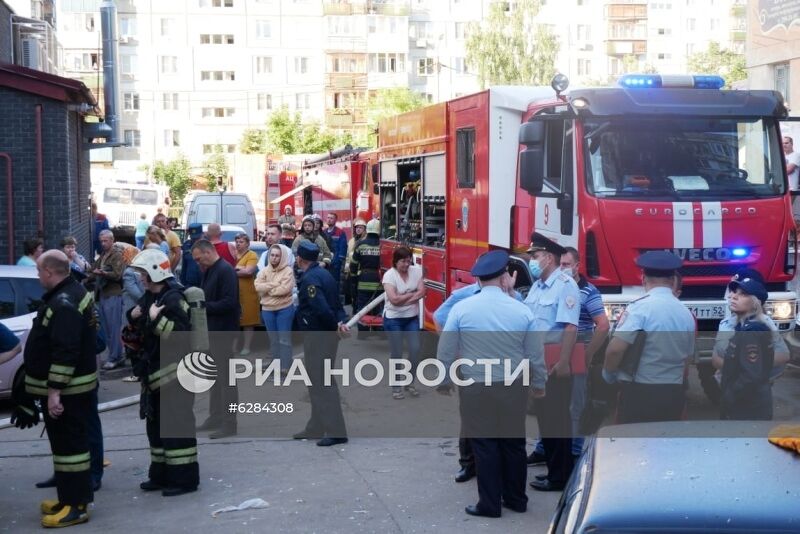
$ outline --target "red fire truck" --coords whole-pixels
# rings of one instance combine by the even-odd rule
[[[645,250],[668,249],[684,258],[682,298],[697,318],[700,331],[715,331],[725,312],[724,289],[734,272],[747,265],[763,273],[770,293],[766,309],[783,332],[793,328],[795,315],[795,293],[786,290],[796,265],[796,238],[778,122],[788,115],[780,93],[770,91],[722,91],[722,78],[707,76],[626,75],[615,88],[567,89],[566,77],[557,76],[552,87],[498,87],[388,119],[379,124],[379,196],[384,266],[389,266],[392,249],[402,243],[411,246],[425,271],[424,325],[433,329],[432,314],[450,292],[473,281],[469,271],[478,254],[497,247],[520,255],[528,246],[533,229],[581,252],[582,274],[601,290],[610,319],[616,320],[629,302],[643,294],[640,271],[633,260]],[[707,386],[713,381],[706,351],[698,354],[700,377]],[[524,258],[515,258],[519,285],[531,284]]]

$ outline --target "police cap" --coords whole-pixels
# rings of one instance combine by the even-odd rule
[[[744,268],[736,272],[731,281],[736,281],[743,280],[746,278],[748,278],[756,280],[762,284],[764,284],[764,279],[760,272],[754,269],[750,268]]]
[[[566,253],[566,248],[565,248],[554,241],[537,232],[533,232],[531,236],[531,245],[527,252],[530,253],[543,250],[558,256],[560,256]]]
[[[471,274],[484,281],[493,279],[501,275],[506,271],[509,261],[509,256],[507,252],[502,250],[494,250],[485,253],[478,257],[474,265],[471,270]]]
[[[754,278],[742,278],[742,279],[731,281],[728,286],[730,291],[734,291],[738,289],[749,295],[754,296],[759,299],[762,305],[766,302],[768,295],[766,288],[760,281]]]
[[[678,256],[671,252],[659,250],[657,251],[648,251],[639,256],[636,260],[636,265],[642,268],[646,276],[661,277],[670,277],[681,267],[683,262]]]
[[[319,258],[320,249],[318,245],[309,241],[305,240],[299,244],[297,254],[301,258],[310,261],[315,261]]]
[[[190,223],[187,228],[187,233],[189,238],[193,240],[199,239],[202,236],[203,232],[201,223]]]

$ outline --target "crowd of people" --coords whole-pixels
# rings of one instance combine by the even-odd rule
[[[190,225],[183,245],[161,213],[146,228],[138,247],[117,242],[108,228],[97,231],[97,254],[92,263],[78,253],[76,239],[64,237],[60,250],[43,251],[42,241],[25,242],[25,258],[36,266],[46,295],[25,348],[26,382],[15,390],[15,424],[25,427],[38,421],[33,400],[39,398],[54,457],[54,476],[40,485],[58,487],[58,500],[42,502],[43,526],[67,526],[88,520],[87,505],[102,483],[102,431],[97,413],[97,324],[107,353],[102,369],[114,369],[131,356],[136,378],[142,382],[142,414],[150,443],[151,463],[142,491],[161,491],[167,498],[197,490],[199,479],[192,394],[177,386],[175,356],[161,353],[159,342],[164,335],[193,328],[188,293],[195,286],[203,291],[208,332],[240,332],[236,348],[224,336],[209,336],[209,352],[220,357],[218,382],[211,390],[208,418],[196,428],[215,439],[237,434],[236,414],[226,408],[239,400],[236,388],[228,387],[226,356],[250,354],[256,326],[265,326],[273,355],[285,376],[293,360],[291,330],[303,330],[303,355],[309,376],[310,419],[295,439],[316,439],[318,447],[347,443],[347,431],[336,382],[324,385],[324,364],[333,365],[340,337],[349,333],[343,301],[351,303],[353,315],[385,291],[381,315],[392,359],[408,359],[414,373],[420,354],[420,304],[426,293],[423,272],[405,245],[394,248],[390,268],[381,276],[379,222],[355,219],[350,240],[332,213],[323,221],[314,215],[303,217],[299,233],[291,239],[291,222],[269,225],[264,238],[269,248],[259,258],[250,248],[250,237],[244,233],[224,242],[219,224]],[[498,518],[503,507],[519,513],[526,510],[527,465],[545,463],[548,472],[529,483],[537,491],[562,491],[583,447],[580,421],[592,389],[590,367],[599,363],[603,384],[614,385],[618,401],[614,419],[621,423],[676,420],[684,417],[687,366],[694,349],[696,320],[679,300],[681,259],[669,252],[645,252],[636,262],[642,270],[643,296],[629,304],[612,331],[599,291],[580,274],[580,253],[535,232],[531,237],[528,270],[534,282],[525,296],[516,291],[516,275],[509,274],[509,254],[495,249],[478,257],[471,273],[478,282],[454,291],[433,315],[440,337],[437,357],[448,366],[459,358],[472,360],[499,353],[514,364],[528,359],[532,376],[531,388],[501,383],[493,371],[490,385],[458,387],[462,418],[459,483],[478,476],[478,503],[465,509],[467,514]],[[761,274],[748,268],[733,277],[726,291],[730,315],[720,325],[712,361],[720,371],[722,419],[772,419],[771,384],[789,358],[787,347],[763,309],[767,294]],[[161,396],[170,395],[170,410],[191,429],[186,438],[161,438]],[[529,395],[535,404],[541,438],[529,455],[526,450],[525,423]],[[0,327],[0,361],[15,356],[13,341]],[[393,400],[421,394],[413,383],[391,390]],[[484,381],[483,367],[463,367],[463,377]],[[760,345],[737,336],[750,332],[765,333]],[[438,391],[449,395],[452,385],[444,384]],[[473,333],[501,333],[501,337],[477,336]]]

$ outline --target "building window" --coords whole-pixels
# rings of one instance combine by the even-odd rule
[[[271,39],[271,21],[267,20],[256,20],[255,24],[256,36],[257,39]]]
[[[159,56],[159,66],[161,74],[177,74],[178,69],[177,64],[178,60],[177,56]]]
[[[774,67],[774,88],[784,96],[784,99],[788,101],[790,96],[790,68],[788,63],[776,65]]]
[[[405,54],[393,53],[380,53],[376,54],[370,54],[369,61],[369,72],[374,73],[401,73],[406,71],[405,62],[406,62],[406,58]]]
[[[364,68],[362,61],[356,58],[348,57],[332,57],[330,63],[330,71],[334,73],[356,73],[363,72]]]
[[[141,135],[139,130],[134,129],[132,130],[124,130],[123,135],[125,144],[131,147],[141,147]]]
[[[720,25],[720,23],[719,19],[710,19],[709,23],[710,27],[710,30],[713,31],[718,29]]]
[[[310,95],[307,93],[297,93],[295,100],[295,105],[296,109],[306,109],[304,110],[310,109]]]
[[[84,71],[99,70],[99,59],[97,53],[73,53],[75,54],[66,53],[66,64],[68,68],[71,66],[72,70],[79,71]]]
[[[180,147],[180,131],[168,129],[163,131],[164,147]]]
[[[686,55],[689,56],[695,53],[695,49],[696,47],[694,43],[687,43],[686,46]]]
[[[235,81],[235,71],[201,71],[201,81]]]
[[[272,57],[266,56],[259,56],[255,58],[255,65],[256,73],[260,75],[268,74],[272,74]]]
[[[424,93],[420,93],[421,97],[428,103],[433,103],[434,101],[434,95],[431,93],[422,92]]]
[[[137,20],[133,17],[120,17],[119,22],[120,33],[120,37],[129,38],[136,37],[137,33]]]
[[[307,74],[309,70],[309,63],[310,59],[307,57],[294,57],[294,69],[295,73],[300,74]]]
[[[452,69],[458,74],[469,74],[468,66],[464,57],[453,57],[452,62]]]
[[[455,22],[455,39],[467,39],[467,24],[469,23],[463,22]]]
[[[231,34],[200,34],[200,44],[232,45],[234,44],[234,36]]]
[[[202,150],[203,154],[211,154],[215,152],[215,146],[221,146],[224,153],[232,153],[236,152],[237,144],[202,144]]]
[[[433,39],[435,35],[433,23],[429,22],[409,22],[409,32],[410,38],[415,39]]]
[[[259,93],[257,96],[257,109],[261,111],[266,110],[272,110],[272,95],[265,93]]]
[[[577,40],[582,41],[587,41],[591,40],[591,26],[587,25],[577,24]]]
[[[179,96],[178,93],[162,93],[162,110],[178,110],[179,108],[178,100]]]
[[[578,59],[577,66],[578,76],[587,76],[591,75],[591,60],[587,59]]]
[[[328,16],[328,35],[352,35],[354,32],[353,22],[355,17],[347,16]]]
[[[434,58],[421,58],[417,60],[417,76],[430,76],[434,74]]]
[[[695,31],[696,29],[696,19],[694,18],[688,18],[686,22],[687,22],[687,30],[691,31]]]
[[[120,55],[121,67],[121,73],[125,75],[134,76],[137,74],[138,68],[137,60],[137,56],[129,55]]]
[[[231,107],[203,107],[202,110],[202,118],[227,118],[235,116],[235,108]]]
[[[234,0],[199,0],[199,7],[203,8],[212,7],[225,7],[229,8],[234,6]]]
[[[126,111],[138,111],[140,108],[140,101],[138,93],[132,93],[128,92],[123,94],[123,109]]]
[[[658,53],[658,55],[657,56],[659,60],[670,60],[671,58],[671,54],[669,53]]]
[[[176,24],[176,20],[172,18],[162,18],[160,21],[160,35],[163,37],[171,37],[175,35]]]

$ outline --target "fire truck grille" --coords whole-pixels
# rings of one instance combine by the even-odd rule
[[[743,267],[740,265],[689,265],[681,268],[680,273],[685,277],[698,277],[721,276],[729,276],[731,277]]]

